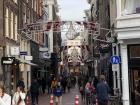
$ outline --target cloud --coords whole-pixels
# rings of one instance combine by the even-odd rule
[[[61,10],[60,8],[60,13],[62,20],[83,20],[83,18],[85,15],[84,14],[84,10],[89,8],[89,6],[86,0],[58,0],[58,5],[59,3]]]

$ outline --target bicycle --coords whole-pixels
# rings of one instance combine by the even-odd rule
[[[116,95],[117,96],[110,96],[109,99],[109,104],[107,105],[122,105],[122,102],[121,97]]]

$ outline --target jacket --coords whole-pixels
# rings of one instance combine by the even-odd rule
[[[108,101],[108,97],[110,89],[107,83],[103,82],[101,82],[97,84],[96,93],[97,91],[97,96],[98,100],[103,101]]]
[[[26,94],[21,92],[19,93],[20,92],[16,92],[13,97],[12,101],[12,105],[17,105],[19,99],[21,96],[21,103],[20,101],[19,105],[25,105],[25,102]]]
[[[0,96],[0,105],[11,105],[11,96],[5,93],[4,92],[4,96],[1,98]]]
[[[60,87],[56,87],[54,91],[54,95],[58,97],[62,96],[62,88]]]

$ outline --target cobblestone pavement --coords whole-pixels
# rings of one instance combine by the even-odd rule
[[[68,93],[67,91],[64,95],[63,93],[62,101],[62,105],[75,105],[75,96],[78,95],[79,95],[79,105],[85,105],[81,102],[80,98],[81,99],[77,88],[72,88],[74,89],[70,89],[72,90]],[[49,100],[50,95],[45,94],[45,95],[40,96],[39,99],[39,105],[50,105]],[[55,104],[54,103],[54,105],[55,105]]]

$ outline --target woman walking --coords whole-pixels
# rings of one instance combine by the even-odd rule
[[[61,86],[59,82],[58,84],[54,90],[54,93],[53,91],[56,101],[56,105],[62,105],[62,95],[63,91]]]
[[[23,87],[17,87],[17,90],[14,95],[12,101],[12,105],[25,105],[25,101],[26,95],[24,91]]]
[[[5,93],[5,91],[4,86],[1,86],[0,84],[0,105],[11,105],[11,96]]]

